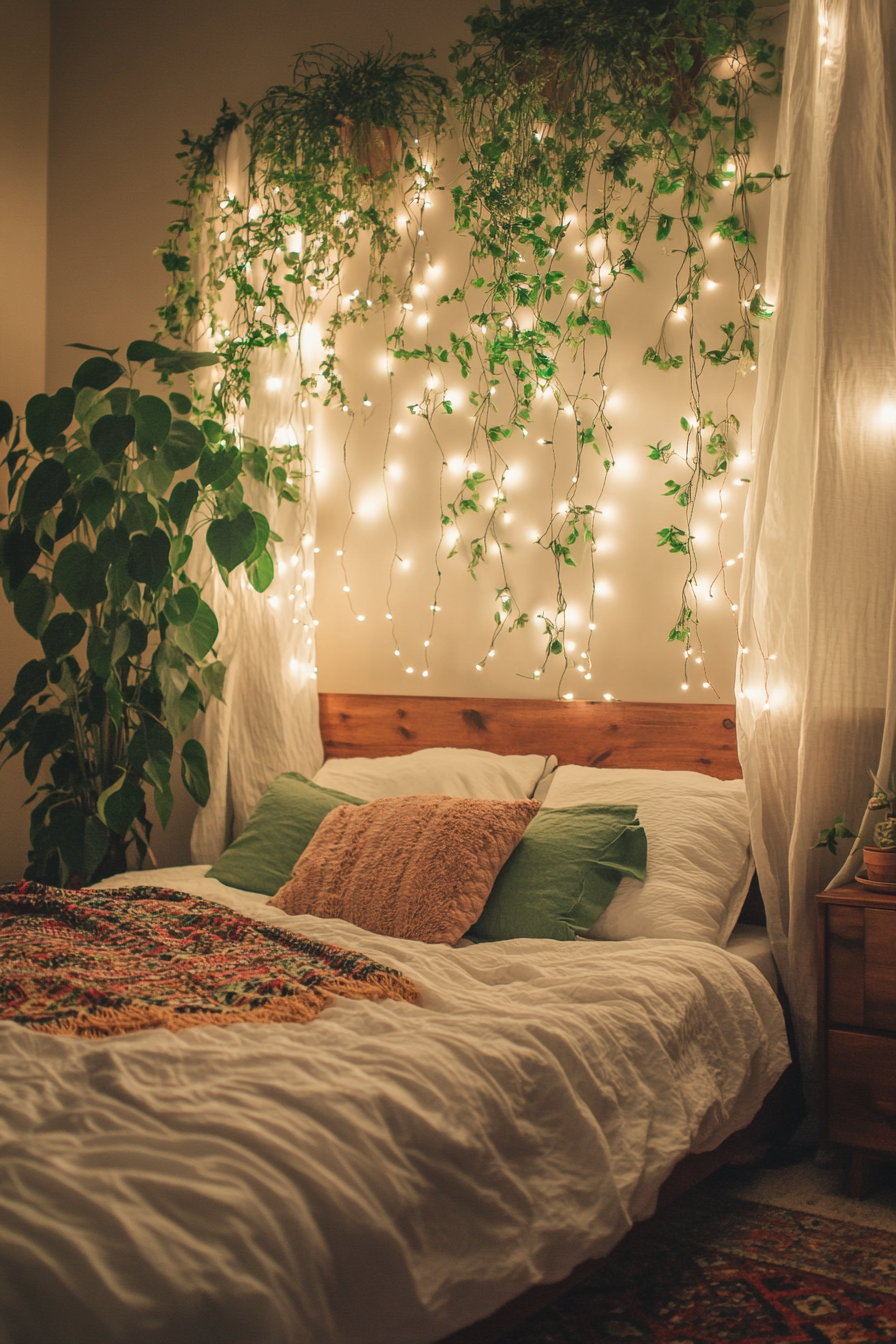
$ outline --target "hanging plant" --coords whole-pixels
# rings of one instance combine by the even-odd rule
[[[468,178],[454,189],[456,226],[472,240],[470,276],[442,300],[463,310],[451,348],[463,376],[475,380],[483,445],[501,502],[506,464],[499,447],[508,434],[528,434],[538,396],[548,393],[570,417],[543,438],[557,459],[564,440],[569,440],[573,484],[545,527],[540,543],[554,555],[558,589],[557,617],[543,617],[547,655],[564,658],[564,572],[591,555],[603,487],[586,502],[577,498],[584,453],[594,453],[606,474],[615,462],[606,397],[615,290],[646,279],[645,239],[650,238],[681,258],[666,320],[643,360],[664,372],[687,364],[689,396],[681,418],[688,442],[678,454],[664,440],[647,447],[652,458],[677,465],[684,479],[669,480],[664,488],[686,512],[658,535],[658,544],[688,558],[681,607],[669,638],[698,645],[697,570],[690,523],[701,488],[727,470],[734,453],[735,420],[726,406],[715,412],[704,405],[701,378],[706,367],[755,365],[755,324],[770,311],[760,292],[748,211],[749,198],[782,175],[749,173],[749,97],[777,89],[776,50],[762,37],[750,0],[648,0],[623,6],[612,0],[553,0],[524,4],[503,0],[499,10],[482,9],[469,20],[471,36],[451,53],[458,67],[457,106]],[[706,269],[706,215],[719,195],[730,190],[734,203],[712,232],[729,243],[737,281],[737,305],[717,342],[700,335],[694,313]],[[690,339],[686,355],[669,349],[668,319],[687,314]],[[484,515],[482,533],[470,543],[473,569],[496,538],[494,514]],[[508,610],[517,610],[512,588],[505,582],[502,599]],[[468,490],[454,507],[480,508]],[[514,625],[500,621],[492,640]]]
[[[194,138],[185,133],[182,213],[160,255],[172,278],[165,306],[159,311],[166,331],[176,337],[215,345],[225,372],[211,393],[214,411],[235,424],[251,401],[253,361],[258,350],[296,354],[298,369],[294,443],[259,446],[259,461],[268,472],[272,461],[287,473],[291,460],[302,457],[308,396],[346,405],[336,352],[338,333],[348,323],[364,319],[387,302],[393,286],[385,261],[400,241],[395,218],[396,197],[415,198],[431,180],[435,166],[419,142],[441,132],[447,83],[431,71],[422,55],[382,50],[355,57],[338,46],[316,46],[296,59],[292,84],[272,87],[257,103],[235,112],[226,107],[211,134]],[[226,165],[226,148],[238,131],[246,136],[248,162],[244,174]],[[365,285],[344,293],[346,268],[360,249],[368,271]],[[309,358],[302,342],[323,314],[322,357]]]
[[[12,443],[2,463],[9,473],[10,510],[0,535],[0,573],[17,621],[40,645],[40,654],[19,669],[12,696],[0,713],[0,741],[8,759],[20,754],[33,792],[28,877],[54,885],[82,885],[125,869],[131,844],[141,865],[149,850],[148,789],[164,826],[173,808],[170,774],[176,743],[211,696],[223,698],[225,668],[215,655],[219,624],[187,568],[196,535],[202,533],[224,579],[242,565],[255,587],[265,588],[273,574],[268,520],[245,504],[240,478],[244,463],[233,435],[199,412],[195,398],[172,390],[165,399],[134,386],[137,373],[151,362],[162,384],[216,362],[216,357],[143,340],[128,346],[126,366],[116,359],[116,349],[98,350],[79,367],[70,386],[32,397],[18,420],[6,402],[0,402],[0,438]],[[179,749],[182,783],[201,806],[209,799],[208,765],[200,742],[188,738]]]

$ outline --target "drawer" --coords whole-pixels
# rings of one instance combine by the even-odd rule
[[[831,1030],[828,1034],[827,1084],[827,1134],[830,1141],[883,1152],[896,1153],[896,1038],[871,1036],[860,1033]]]
[[[832,904],[827,909],[827,1013],[830,1024],[896,1032],[896,910]]]

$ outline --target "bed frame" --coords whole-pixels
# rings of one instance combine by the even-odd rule
[[[424,748],[442,746],[485,749],[502,754],[555,754],[561,764],[696,771],[725,780],[740,778],[734,706],[722,705],[568,701],[321,693],[319,698],[321,731],[326,757],[378,756],[397,755]]]
[[[485,749],[502,754],[555,754],[560,764],[695,771],[725,780],[740,778],[734,706],[722,705],[568,701],[320,693],[320,731],[327,758],[398,755],[424,748],[444,746]],[[759,1146],[788,1135],[801,1117],[801,1097],[795,1068],[791,1065],[769,1094],[752,1122],[709,1152],[687,1155],[671,1172],[659,1193],[659,1206],[669,1202],[726,1164],[742,1161]],[[594,1272],[597,1260],[582,1263],[562,1282],[535,1286],[487,1318],[450,1336],[440,1344],[491,1344]],[[636,1226],[627,1237],[640,1235]]]

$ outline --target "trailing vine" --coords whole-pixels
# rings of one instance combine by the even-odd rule
[[[445,334],[418,336],[411,323],[427,239],[426,210],[434,201],[448,87],[418,56],[380,51],[353,57],[338,47],[314,48],[296,60],[293,84],[273,88],[251,107],[225,108],[210,135],[184,138],[181,213],[160,253],[171,279],[161,318],[168,334],[217,351],[221,367],[207,391],[211,412],[239,438],[249,468],[282,498],[296,499],[309,488],[313,402],[344,412],[343,461],[353,427],[366,421],[371,403],[347,387],[339,340],[348,326],[378,316],[387,368],[420,368],[423,386],[406,409],[425,424],[440,463],[439,533],[429,635],[435,630],[443,560],[463,552],[474,579],[487,558],[498,566],[493,626],[480,668],[503,633],[539,620],[545,637],[538,677],[551,665],[591,677],[595,568],[605,490],[615,462],[609,397],[614,314],[627,287],[650,283],[656,248],[675,257],[678,269],[665,316],[642,359],[660,372],[686,375],[680,434],[659,433],[645,451],[670,470],[663,490],[676,510],[656,540],[686,565],[679,610],[669,637],[690,654],[702,659],[693,517],[702,490],[723,481],[736,454],[738,422],[729,405],[735,377],[720,388],[716,371],[748,372],[756,365],[756,326],[771,312],[759,286],[750,216],[751,199],[783,174],[750,172],[750,98],[778,88],[778,51],[764,36],[750,0],[645,0],[625,8],[606,0],[502,1],[499,11],[483,9],[469,20],[470,38],[453,48],[461,172],[451,188],[455,229],[470,242],[467,263],[434,305]],[[521,437],[527,454],[550,454],[552,480],[567,479],[532,539],[550,557],[556,582],[556,607],[536,611],[516,592],[507,537],[499,532],[512,487],[508,450]],[[737,301],[715,338],[697,320],[713,243],[728,249]],[[569,579],[590,575],[587,646],[570,656],[567,625]],[[448,484],[448,445],[460,432],[449,384],[456,373],[463,380],[471,410],[459,482]],[[253,433],[252,397],[262,378],[276,395],[281,424],[270,442]],[[396,408],[390,373],[389,423],[381,456],[385,483]],[[348,533],[356,514],[349,471]],[[401,560],[395,524],[392,575]]]

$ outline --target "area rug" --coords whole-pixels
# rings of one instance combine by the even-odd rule
[[[896,1341],[896,1235],[798,1211],[731,1199],[708,1184],[676,1201],[614,1251],[587,1280],[506,1336],[501,1344],[620,1344],[625,1341],[650,1341],[654,1344],[857,1344]]]
[[[333,997],[418,1001],[417,987],[399,972],[371,961],[361,953],[306,938],[269,923],[251,919],[191,895],[153,887],[72,891],[25,881],[0,887],[0,1019],[52,1034],[100,1037],[157,1027],[178,1031],[188,1027],[312,1021]]]

